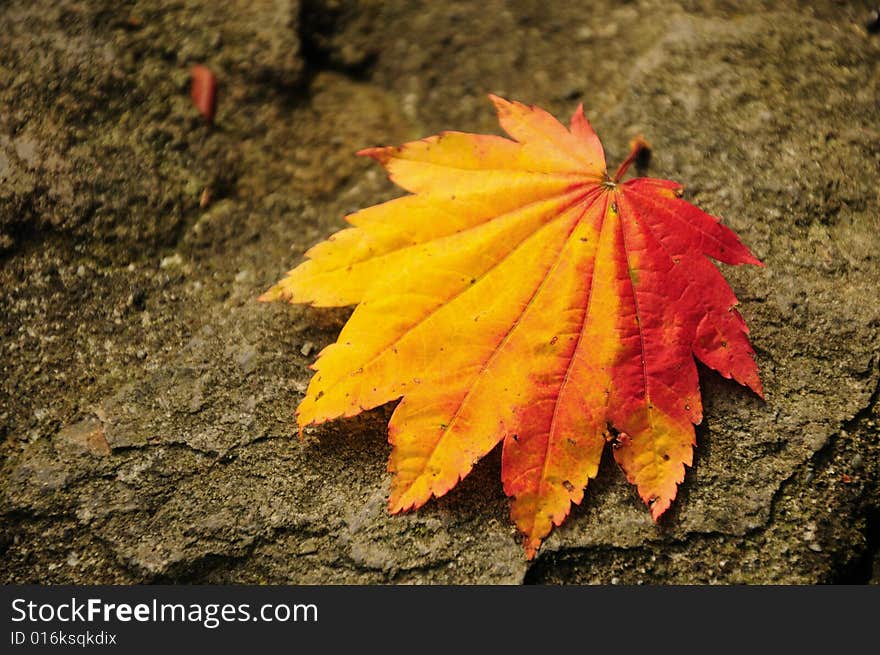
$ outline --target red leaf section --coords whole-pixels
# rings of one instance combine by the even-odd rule
[[[217,86],[216,77],[210,69],[203,65],[197,64],[192,67],[191,72],[191,98],[196,108],[205,119],[208,124],[213,124],[216,108],[216,90]]]

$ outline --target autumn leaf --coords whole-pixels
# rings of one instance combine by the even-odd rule
[[[371,148],[360,152],[384,165],[392,180],[411,194],[348,215],[351,225],[308,251],[308,259],[259,298],[325,306],[358,305],[335,343],[322,350],[297,416],[300,427],[362,412],[402,397],[389,422],[391,489],[388,509],[394,513],[418,507],[448,491],[502,440],[502,481],[530,559],[554,525],[560,525],[596,473],[606,442],[614,441],[613,456],[657,519],[670,505],[693,455],[694,427],[703,418],[695,357],[725,376],[763,394],[746,325],[735,307],[737,299],[709,257],[728,264],[761,264],[727,226],[682,199],[678,183],[650,178],[620,180],[645,143],[640,140],[612,178],[607,174],[603,148],[579,106],[568,129],[543,110],[492,96],[502,128],[512,138],[449,132],[396,147]]]

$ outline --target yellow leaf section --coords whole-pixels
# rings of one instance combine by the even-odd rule
[[[563,238],[552,258],[541,263],[543,274],[529,297],[520,302],[518,314],[507,314],[509,322],[503,331],[473,332],[472,359],[462,369],[443,367],[450,377],[434,382],[429,389],[410,391],[392,416],[389,434],[394,447],[388,468],[395,473],[388,507],[394,512],[420,506],[431,497],[444,494],[471,470],[474,464],[506,435],[516,433],[527,439],[533,430],[543,428],[530,415],[537,408],[544,408],[544,423],[550,423],[556,396],[580,328],[579,295],[583,294],[582,263],[595,249],[595,223],[601,208],[592,198],[570,209],[553,240]],[[497,270],[500,286],[511,286],[511,279],[499,277],[508,272],[519,276],[518,267],[507,271]],[[444,342],[446,335],[440,332],[436,338]]]
[[[429,161],[402,158],[407,152],[402,145],[400,148],[385,148],[366,151],[362,153],[376,158],[386,169],[392,181],[409,191],[419,194],[428,193],[438,188],[454,190],[449,194],[457,197],[481,193],[485,195],[501,194],[506,191],[524,200],[528,198],[526,190],[533,185],[552,180],[562,184],[582,181],[586,179],[583,171],[571,170],[556,172],[546,172],[525,162],[522,169],[464,169],[452,168]]]
[[[567,364],[552,406],[548,429],[532,435],[505,438],[502,471],[506,494],[513,496],[511,516],[523,534],[527,556],[531,559],[554,525],[560,525],[569,512],[571,504],[580,502],[589,479],[595,477],[605,442],[608,397],[611,384],[610,370],[619,355],[620,346],[615,324],[621,307],[617,290],[621,274],[619,260],[613,256],[619,230],[619,217],[605,198],[603,203],[604,219],[592,237],[592,249],[583,253],[592,270],[580,283],[586,293],[582,299],[575,348]]]
[[[685,465],[691,466],[695,435],[693,425],[687,420],[675,419],[649,403],[645,409],[633,416],[621,430],[621,446],[614,451],[614,458],[624,470],[629,481],[636,485],[640,496],[650,509],[653,519],[657,520],[670,506],[677,493],[677,485],[684,481]]]
[[[581,103],[571,118],[570,127],[571,134],[584,145],[580,147],[587,152],[588,162],[588,169],[592,171],[601,171],[603,178],[606,168],[604,150],[598,137],[583,112],[583,107]]]
[[[504,334],[558,252],[574,218],[576,193],[530,205],[466,231],[414,247],[411,256],[373,282],[335,343],[325,349],[315,366],[317,371],[298,410],[298,423],[303,426],[343,415],[350,416],[407,394],[419,383],[443,375],[445,370],[467,379],[468,367],[474,368],[482,352],[491,348],[491,340]]]
[[[372,157],[386,167],[392,180],[401,187],[413,193],[429,192],[442,188],[468,189],[461,183],[476,179],[481,184],[505,174],[513,174],[515,179],[527,171],[536,172],[542,175],[571,175],[582,176],[589,172],[576,159],[559,157],[558,152],[526,142],[516,142],[502,137],[454,132],[444,133],[395,147],[382,147],[365,149],[358,154]],[[566,129],[557,123],[559,128],[572,139]]]
[[[317,306],[343,306],[359,302],[367,289],[381,273],[400,265],[400,261],[412,255],[399,252],[410,246],[451,235],[540,200],[560,196],[592,179],[570,161],[557,161],[518,143],[500,137],[448,132],[441,135],[396,147],[372,148],[361,152],[383,164],[394,182],[417,195],[407,196],[368,208],[345,218],[359,229],[342,230],[305,253],[308,259],[260,297],[261,301],[284,300],[294,303],[310,303]],[[450,190],[444,194],[435,191],[441,188]]]
[[[605,162],[604,153],[595,135],[586,139],[585,119],[580,108],[572,121],[577,127],[577,133],[570,132],[550,114],[542,109],[490,95],[498,113],[499,124],[513,139],[522,144],[529,157],[542,163],[544,170],[573,170],[591,176],[597,181],[601,181],[605,174]]]

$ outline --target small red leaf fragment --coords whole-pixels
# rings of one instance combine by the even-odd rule
[[[192,67],[191,72],[191,97],[195,106],[208,124],[213,124],[216,107],[216,77],[210,69],[203,65],[197,64]]]

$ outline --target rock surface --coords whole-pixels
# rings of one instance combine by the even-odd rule
[[[0,484],[0,579],[5,582],[402,583],[772,583],[879,582],[880,340],[879,39],[865,30],[870,4],[779,2],[771,13],[759,2],[508,3],[358,3],[336,0],[138,3],[9,1],[0,13],[0,433],[4,438]],[[582,101],[614,164],[637,132],[655,146],[648,174],[686,182],[688,198],[734,227],[767,268],[725,269],[749,322],[768,396],[765,403],[706,369],[700,372],[706,410],[694,461],[672,510],[656,526],[610,457],[565,525],[553,533],[533,563],[524,561],[499,480],[499,452],[493,452],[451,493],[404,517],[386,515],[388,407],[296,434],[292,416],[318,351],[334,340],[349,311],[257,304],[254,299],[316,242],[342,226],[344,214],[399,194],[373,165],[352,156],[361,147],[399,142],[449,129],[497,132],[487,91],[538,104],[564,118]],[[213,68],[220,82],[215,127],[207,127],[189,100],[189,68],[199,62]]]

